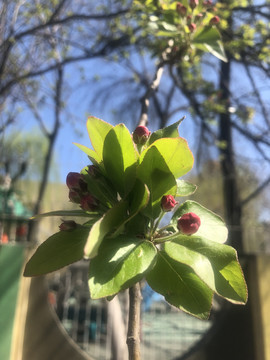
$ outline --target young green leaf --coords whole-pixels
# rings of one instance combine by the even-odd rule
[[[34,276],[46,274],[52,272],[77,261],[83,258],[83,251],[89,232],[89,228],[87,227],[80,226],[71,231],[61,231],[56,233],[50,237],[38,247],[36,251],[25,266],[24,276]]]
[[[106,137],[104,142],[103,155],[104,166],[108,177],[110,179],[118,193],[124,198],[132,188],[134,184],[136,177],[136,169],[139,155],[135,148],[132,138],[128,130],[124,124],[119,124],[109,131]]]
[[[196,191],[197,187],[197,186],[187,181],[178,179],[176,180],[177,184],[177,191],[175,196],[178,197],[188,196],[193,194]]]
[[[93,164],[101,164],[102,160],[102,158],[100,154],[99,154],[93,150],[83,145],[76,143],[74,143],[75,145],[87,155]]]
[[[219,59],[226,62],[227,58],[221,41],[220,42],[221,38],[219,31],[215,28],[210,26],[207,26],[196,32],[196,34],[194,37],[192,42],[195,47],[204,51],[209,52],[213,55],[217,57]]]
[[[171,223],[176,226],[178,218],[187,213],[192,212],[199,216],[201,221],[201,225],[196,233],[196,236],[203,237],[207,239],[215,242],[222,243],[226,242],[228,235],[228,231],[226,226],[223,220],[217,215],[204,207],[197,202],[188,200],[179,206],[179,207],[173,215]]]
[[[96,153],[95,158],[99,160],[99,164],[102,160],[103,150],[104,141],[108,133],[113,127],[112,125],[102,120],[92,116],[90,116],[87,121],[87,128],[90,140],[92,145],[95,152]],[[94,153],[90,153],[92,154],[91,157]],[[89,153],[88,156],[90,156]]]
[[[146,152],[142,162],[138,168],[137,175],[140,180],[145,183],[150,191],[150,196],[149,203],[143,213],[152,218],[157,218],[161,210],[161,199],[163,195],[168,194],[174,195],[176,191],[176,182],[174,177],[161,154],[155,146],[151,146],[147,152]]]
[[[184,119],[186,117],[182,117],[181,119],[174,123],[162,129],[160,129],[152,133],[149,140],[149,145],[150,145],[155,141],[162,138],[174,138],[179,137],[179,135],[178,128],[180,124]]]
[[[191,170],[193,166],[194,159],[192,153],[189,148],[186,140],[182,138],[178,137],[179,138],[163,138],[156,141],[145,150],[141,153],[140,160],[139,171],[140,167],[144,167],[144,159],[148,152],[154,147],[156,148],[161,156],[164,160],[169,170],[175,178],[182,176]]]
[[[205,284],[194,272],[191,268],[176,261],[169,257],[164,251],[158,252],[157,261],[153,269],[147,274],[146,279],[151,288],[157,292],[163,295],[168,302],[182,310],[195,316],[202,319],[208,319],[212,303],[213,292]]]
[[[245,304],[247,300],[247,288],[242,271],[241,267],[238,261],[236,251],[230,246],[214,242],[195,236],[190,237],[181,235],[179,234],[170,242],[165,243],[164,248],[169,257],[180,263],[190,266],[194,271],[205,283],[212,290],[232,303]]]
[[[98,253],[99,248],[101,243],[103,239],[107,234],[115,229],[122,224],[123,220],[127,218],[127,208],[128,206],[126,201],[121,201],[112,208],[100,219],[94,224],[90,232],[85,245],[84,250],[84,254],[86,258],[91,258],[95,257]]]
[[[99,254],[95,258],[91,260],[89,270],[89,285],[91,297],[94,299],[110,296],[118,293],[118,292],[131,286],[142,279],[145,275],[152,267],[154,265],[157,251],[155,247],[151,242],[137,239],[139,238],[134,238],[118,237],[120,238],[108,239],[101,245]]]
[[[73,217],[86,217],[92,219],[98,219],[98,218],[100,215],[96,212],[90,213],[83,210],[55,210],[57,211],[52,211],[36,215],[31,218],[32,219],[36,219],[50,216],[54,216]]]

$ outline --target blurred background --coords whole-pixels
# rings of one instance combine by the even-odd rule
[[[47,211],[72,208],[65,183],[67,172],[78,172],[90,162],[74,143],[91,146],[86,129],[87,116],[93,115],[113,124],[123,122],[132,131],[138,123],[141,111],[141,100],[151,86],[158,67],[158,43],[145,31],[133,6],[136,1],[103,0],[98,2],[86,0],[3,0],[0,6],[0,311],[0,359],[44,360],[49,359],[75,359],[117,360],[126,359],[125,346],[125,333],[127,306],[126,293],[122,294],[112,302],[90,300],[87,285],[87,263],[82,261],[47,277],[24,279],[22,273],[26,259],[36,246],[58,230],[60,218],[46,218],[39,222],[28,220],[32,215]],[[218,26],[223,39],[228,61],[223,63],[210,54],[194,52],[166,65],[158,88],[150,98],[148,126],[152,132],[185,117],[179,128],[180,135],[187,139],[195,159],[194,169],[185,178],[198,185],[198,190],[192,197],[224,218],[230,230],[229,243],[236,248],[248,282],[249,300],[246,306],[231,306],[215,298],[210,321],[203,322],[176,311],[143,284],[142,343],[142,359],[240,359],[261,360],[270,359],[270,294],[269,290],[270,268],[270,99],[270,1],[204,1],[208,11],[215,11],[221,20]]]

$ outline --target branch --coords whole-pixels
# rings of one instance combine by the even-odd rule
[[[265,188],[266,186],[270,184],[270,177],[267,179],[256,189],[243,200],[242,199],[241,206],[247,205],[246,204],[249,202],[254,198],[258,196]]]
[[[149,102],[152,95],[153,97],[153,93],[157,90],[161,80],[164,69],[164,60],[161,60],[157,66],[155,75],[153,81],[149,85],[144,95],[141,99],[141,113],[138,125],[146,126],[148,123],[148,118]]]
[[[232,126],[243,135],[250,140],[255,143],[257,143],[259,142],[268,146],[270,146],[270,140],[265,139],[262,135],[260,136],[252,134],[251,132],[245,129],[240,126],[235,122],[231,120],[231,122],[230,120]]]
[[[15,85],[21,81],[30,78],[34,78],[40,76],[57,69],[61,66],[61,67],[77,62],[83,61],[94,58],[107,55],[107,52],[116,48],[121,45],[129,44],[129,38],[127,35],[123,35],[121,38],[110,41],[104,45],[101,49],[96,52],[91,53],[86,50],[84,54],[82,55],[68,57],[64,59],[59,63],[59,62],[49,65],[41,69],[34,71],[30,71],[22,75],[16,77],[12,79],[0,88],[0,94],[1,96],[7,92]]]
[[[255,95],[261,107],[262,112],[266,125],[270,126],[270,123],[267,110],[263,102],[259,92],[256,86],[256,84],[250,70],[249,66],[244,62],[244,64],[246,72],[250,81]]]
[[[17,34],[12,37],[7,39],[1,44],[0,48],[6,44],[4,43],[9,43],[12,39],[12,43],[22,39],[22,38],[27,36],[32,35],[39,31],[53,26],[58,25],[66,24],[72,21],[77,20],[83,21],[88,20],[109,20],[127,13],[131,9],[124,9],[113,13],[107,14],[98,15],[76,14],[71,15],[61,19],[55,19],[54,13],[48,22],[40,24],[34,27],[21,32]]]
[[[140,360],[140,314],[141,294],[140,287],[140,283],[136,283],[136,284],[132,286],[129,290],[129,320],[128,325],[127,344],[129,352],[129,360]]]

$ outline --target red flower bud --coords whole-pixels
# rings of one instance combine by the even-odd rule
[[[190,0],[189,3],[190,7],[193,9],[197,7],[199,3],[199,1],[197,0]]]
[[[187,12],[187,8],[179,2],[178,2],[176,6],[176,10],[179,15],[183,17],[186,16]]]
[[[59,227],[60,231],[68,231],[73,230],[77,227],[77,223],[76,222],[72,220],[68,220],[67,222],[65,219]]]
[[[93,211],[97,210],[98,206],[98,200],[94,197],[91,195],[89,194],[82,197],[80,203],[81,208],[86,211]]]
[[[174,198],[172,195],[166,195],[162,197],[161,202],[161,206],[163,210],[164,211],[171,211],[178,203]]]
[[[214,16],[209,22],[210,25],[217,25],[220,21],[220,20],[219,16]]]
[[[87,185],[84,180],[82,174],[75,172],[69,172],[66,178],[66,183],[69,189],[75,190],[79,190],[86,191],[87,189]]]
[[[191,235],[197,232],[201,224],[201,220],[200,220],[199,216],[194,213],[190,212],[183,215],[179,218],[177,223],[177,227],[183,234],[187,235]]]
[[[79,204],[81,202],[81,198],[80,194],[76,191],[74,190],[70,190],[69,193],[69,198],[71,202]]]
[[[148,129],[147,127],[143,126],[138,126],[133,133],[133,140],[135,144],[137,144],[144,145],[148,139],[151,133]]]
[[[196,29],[196,24],[194,23],[192,23],[188,25],[188,27],[190,31],[190,32],[194,32]]]

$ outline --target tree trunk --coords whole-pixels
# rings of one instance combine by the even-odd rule
[[[243,250],[243,246],[241,218],[242,212],[237,183],[237,176],[234,156],[232,136],[232,129],[230,115],[228,110],[230,105],[230,86],[231,64],[229,59],[227,63],[223,62],[221,64],[220,79],[221,100],[225,105],[226,111],[220,114],[219,123],[219,140],[221,145],[219,150],[221,159],[220,161],[223,180],[223,192],[225,211],[225,218],[229,228],[229,238],[231,245],[237,249],[241,253]]]

